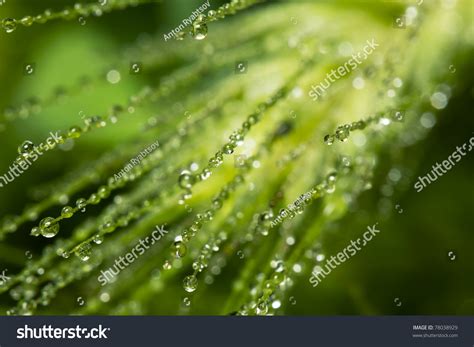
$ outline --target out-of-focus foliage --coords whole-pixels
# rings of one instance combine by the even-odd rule
[[[66,138],[71,125],[89,130],[42,155],[22,175],[0,189],[0,270],[12,277],[0,286],[0,314],[231,314],[473,314],[474,304],[472,153],[418,194],[412,184],[474,136],[472,119],[473,5],[472,0],[383,2],[379,1],[268,1],[209,24],[206,39],[167,40],[163,38],[202,5],[201,1],[166,0],[78,20],[53,21],[0,34],[0,160],[0,175],[6,174],[18,156],[17,148],[26,140],[38,144],[60,129]],[[381,233],[354,257],[340,265],[314,289],[309,282],[312,271],[378,222]],[[166,225],[167,234],[118,275],[115,282],[102,287],[97,277],[152,233],[157,225]],[[380,46],[352,72],[331,84],[324,97],[314,102],[307,93],[333,69],[337,69],[374,38]],[[0,8],[0,18],[18,18],[74,5],[72,1],[6,1]],[[60,230],[53,239],[29,235],[45,217],[59,217],[64,206],[75,207],[79,197],[94,203],[57,222]],[[277,226],[271,225],[282,209],[313,188],[317,191],[303,208]],[[369,118],[377,119],[362,129],[356,129],[329,146],[322,140],[341,126]],[[156,140],[161,148],[149,155],[116,185],[114,176]],[[32,97],[39,99],[40,112],[20,108]],[[34,74],[24,73],[27,64],[34,66]],[[392,118],[396,111],[403,111],[403,119]],[[103,187],[102,198],[90,197]],[[225,2],[210,1],[213,10]],[[92,82],[83,85],[83,76],[89,76]],[[133,63],[141,66],[138,73],[133,72]],[[396,27],[403,15],[403,28]]]

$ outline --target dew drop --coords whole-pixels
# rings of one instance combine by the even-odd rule
[[[324,138],[324,142],[328,145],[332,145],[334,142],[334,136],[332,135],[326,135]]]
[[[69,258],[70,254],[66,251],[63,251],[61,254],[62,257],[66,259]]]
[[[33,23],[33,17],[29,16],[24,16],[26,17],[23,17],[20,21],[21,24],[25,26],[31,26]]]
[[[81,198],[76,201],[76,207],[80,210],[82,211],[80,212],[85,212],[85,207],[86,209],[87,201],[83,198]]]
[[[334,192],[335,190],[335,184],[327,184],[325,187],[325,189],[326,193],[330,194]]]
[[[51,238],[58,234],[59,229],[59,225],[55,220],[55,219],[51,217],[47,217],[43,219],[42,219],[39,226],[42,237],[43,236],[47,238]]]
[[[279,273],[284,271],[285,269],[285,267],[283,261],[280,260],[275,263],[275,272]]]
[[[30,234],[31,236],[35,236],[35,237],[40,235],[41,234],[40,229],[39,227],[33,227],[31,230]]]
[[[211,171],[209,169],[205,168],[202,172],[200,176],[201,178],[201,180],[206,180],[210,177],[211,173]]]
[[[337,128],[335,134],[336,138],[341,141],[344,142],[348,139],[349,135],[349,131],[346,127],[342,126],[341,126]]]
[[[77,138],[81,136],[82,129],[80,127],[76,126],[72,126],[69,130],[68,133],[68,137],[71,138]]]
[[[183,281],[183,285],[184,289],[188,292],[193,292],[197,289],[198,283],[196,276],[192,275],[188,275],[190,276],[185,277]]]
[[[86,243],[82,245],[75,251],[75,255],[79,257],[82,261],[86,261],[90,259],[90,256],[92,252],[92,248],[90,244],[88,243]]]
[[[256,307],[256,311],[257,315],[266,315],[268,312],[268,307],[266,303],[264,302],[260,302]]]
[[[179,177],[179,183],[180,187],[185,188],[191,188],[194,183],[195,183],[195,179],[193,175],[188,171],[183,171]]]
[[[171,262],[168,260],[166,260],[163,265],[163,269],[168,270],[170,270],[172,267]]]
[[[2,26],[4,30],[8,33],[14,32],[17,27],[17,22],[15,19],[11,18],[5,18],[2,22]]]
[[[194,261],[192,265],[192,268],[197,271],[201,272],[205,269],[206,265],[202,262],[200,261]]]
[[[28,141],[24,141],[18,148],[18,152],[23,158],[27,158],[31,153],[34,150],[35,146],[33,143],[33,142],[26,140]]]
[[[98,245],[102,243],[104,240],[104,236],[100,234],[96,234],[93,238],[94,243],[98,244]]]
[[[197,24],[193,24],[193,27],[191,32],[194,39],[198,40],[202,40],[206,38],[208,32],[208,28],[206,24],[204,23],[195,23]]]
[[[176,241],[174,244],[174,248],[173,253],[176,258],[181,258],[186,255],[187,251],[187,248],[185,244],[181,241]]]
[[[74,212],[73,208],[69,206],[64,206],[61,212],[61,216],[65,218],[69,218],[73,216]]]
[[[338,175],[334,172],[333,172],[329,174],[328,173],[327,179],[328,183],[335,183],[337,176]]]

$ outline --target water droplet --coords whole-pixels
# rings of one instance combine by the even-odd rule
[[[208,32],[208,28],[206,24],[204,23],[196,23],[194,24],[191,32],[194,39],[198,40],[202,40],[206,38]]]
[[[65,218],[69,218],[73,216],[74,212],[73,208],[69,206],[64,206],[61,212],[61,216]]]
[[[263,302],[258,303],[256,307],[256,311],[257,315],[266,315],[268,312],[268,306],[265,302],[261,301]]]
[[[279,273],[284,271],[285,269],[285,267],[283,261],[280,260],[276,262],[275,267],[275,272]]]
[[[82,261],[88,261],[92,252],[92,248],[90,244],[89,243],[85,243],[80,246],[79,247],[75,252],[75,255],[79,257]]]
[[[200,176],[203,181],[208,179],[210,177],[211,173],[211,171],[209,169],[205,168],[202,172]]]
[[[339,126],[336,130],[335,134],[336,138],[343,142],[344,142],[348,139],[349,135],[349,130],[344,126]]]
[[[259,215],[259,222],[262,226],[267,227],[269,227],[271,224],[273,218],[273,214],[270,210],[270,212],[265,212]]]
[[[332,172],[326,176],[328,177],[326,178],[328,183],[335,183],[335,182],[337,178],[337,174],[334,172]]]
[[[334,136],[332,135],[326,135],[324,138],[324,142],[328,145],[332,145],[334,142]]]
[[[223,151],[224,153],[229,155],[233,153],[234,152],[234,148],[231,144],[227,144],[223,147]]]
[[[12,32],[16,29],[17,25],[17,21],[15,19],[11,18],[5,18],[2,22],[2,26],[7,33],[11,33]]]
[[[41,234],[40,229],[39,227],[33,227],[31,230],[30,234],[31,236],[35,236],[35,237],[40,235]]]
[[[24,141],[18,148],[18,152],[23,158],[27,158],[31,153],[34,150],[35,146],[33,143],[33,142],[26,140],[28,141]]]
[[[324,186],[324,188],[326,192],[326,193],[331,194],[335,191],[335,186],[334,182],[330,183],[329,183]]]
[[[34,22],[33,17],[29,16],[24,16],[26,17],[23,17],[20,21],[21,24],[28,27],[29,25],[30,27],[33,23]]]
[[[80,210],[82,211],[80,212],[85,212],[85,208],[87,204],[87,201],[83,198],[81,198],[76,201],[76,207]]]
[[[199,261],[194,261],[192,265],[192,268],[197,271],[202,272],[206,266],[203,262]]]
[[[69,130],[68,133],[68,137],[71,138],[77,138],[81,136],[82,130],[80,127],[76,126],[72,126]]]
[[[190,276],[185,277],[183,281],[183,285],[184,289],[188,292],[193,292],[197,289],[198,283],[196,276],[192,275],[188,275]]]
[[[166,260],[163,265],[163,269],[168,270],[170,270],[172,267],[171,262],[168,260]]]
[[[186,255],[187,251],[187,248],[185,244],[181,241],[176,241],[174,244],[174,248],[173,252],[175,257],[177,258],[181,258]]]
[[[42,237],[43,236],[47,238],[51,238],[55,236],[58,233],[59,229],[59,225],[55,220],[55,219],[51,217],[47,217],[43,219],[42,219],[39,226]]]
[[[104,236],[100,234],[96,234],[93,238],[94,243],[99,244],[101,244],[104,240]]]
[[[64,250],[61,254],[62,257],[66,259],[69,258],[70,254],[69,252],[65,251]]]
[[[183,171],[179,177],[179,183],[180,187],[185,188],[191,188],[194,183],[195,183],[195,179],[193,175],[188,171]]]

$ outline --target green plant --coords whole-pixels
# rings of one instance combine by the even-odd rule
[[[38,147],[42,153],[31,166],[50,165],[57,178],[47,185],[31,182],[35,200],[19,214],[4,219],[0,229],[1,241],[11,240],[28,230],[36,243],[27,246],[43,252],[22,264],[20,247],[13,242],[0,245],[2,265],[19,271],[0,287],[0,293],[10,293],[9,314],[58,313],[105,314],[175,314],[198,313],[221,314],[265,314],[286,312],[295,282],[307,284],[312,268],[325,252],[320,243],[322,234],[341,224],[363,195],[392,171],[392,177],[376,200],[383,201],[381,211],[390,210],[408,188],[425,138],[432,127],[419,122],[421,117],[444,110],[455,86],[462,86],[460,75],[472,57],[472,13],[467,0],[450,9],[433,3],[407,6],[403,4],[381,5],[372,0],[363,11],[359,2],[296,2],[263,4],[246,12],[236,13],[259,1],[234,1],[205,17],[200,17],[173,42],[164,42],[162,34],[143,37],[116,59],[113,67],[104,59],[107,72],[96,77],[80,77],[77,83],[4,110],[4,129],[21,121],[48,134],[62,127],[57,143],[28,140],[19,145],[17,163],[26,161]],[[127,267],[108,285],[102,288],[97,276],[163,223],[170,232]],[[308,95],[312,85],[321,82],[328,71],[339,67],[372,38],[379,43],[373,54],[347,75],[330,85],[323,97],[314,102]],[[34,120],[48,112],[78,114],[75,120]],[[127,172],[117,175],[146,148],[158,140],[159,148],[137,159]],[[99,116],[73,111],[87,99],[94,114],[107,107]],[[358,222],[367,225],[387,217],[389,213],[374,213]],[[405,29],[393,27],[393,16],[402,13],[407,17]],[[393,178],[393,167],[404,167],[402,178]],[[303,195],[295,209],[284,209]],[[77,306],[76,297],[85,298],[86,305]],[[188,32],[197,39],[180,41]],[[227,14],[236,14],[217,23],[212,22]],[[439,21],[450,30],[440,30]],[[456,66],[458,73],[453,74],[449,67]],[[54,238],[46,245],[43,238]],[[8,29],[12,21],[2,22]]]

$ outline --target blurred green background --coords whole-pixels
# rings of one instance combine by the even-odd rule
[[[362,194],[357,203],[357,207],[336,224],[328,225],[320,240],[327,256],[338,253],[353,239],[360,237],[366,227],[378,220],[382,231],[378,237],[351,260],[336,269],[316,289],[310,286],[305,273],[288,294],[296,299],[296,305],[288,305],[285,314],[296,315],[373,314],[474,314],[474,249],[473,216],[474,198],[473,171],[474,160],[471,152],[448,173],[418,194],[411,186],[396,198],[404,213],[385,212],[379,195],[391,163],[384,164],[381,152],[381,164],[375,177],[374,188]],[[2,109],[32,96],[45,97],[58,85],[71,85],[83,74],[94,76],[102,74],[123,59],[119,53],[143,34],[166,34],[204,2],[189,0],[164,0],[162,4],[151,4],[86,19],[86,24],[82,25],[77,21],[55,21],[25,29],[20,27],[12,34],[0,33],[0,105]],[[38,115],[12,122],[0,132],[0,173],[4,174],[17,155],[17,146],[26,139],[37,142],[53,129],[64,129],[81,120],[81,111],[88,115],[101,114],[115,103],[124,102],[144,84],[157,82],[161,73],[157,71],[135,75],[122,75],[122,83],[115,85],[99,84],[90,90],[61,104],[49,107]],[[31,200],[31,188],[74,170],[80,163],[97,156],[140,131],[136,119],[144,120],[148,115],[140,111],[136,116],[83,138],[72,152],[57,151],[48,153],[13,183],[0,190],[0,217],[22,211],[26,202]],[[460,145],[474,135],[474,125],[472,109],[474,95],[473,82],[474,63],[472,58],[469,64],[458,68],[458,83],[448,106],[437,117],[437,124],[426,139],[400,153],[400,159],[418,168],[413,177],[425,175],[434,163],[443,161]],[[10,275],[21,268],[25,248],[37,254],[50,240],[28,237],[30,222],[0,244],[0,269],[7,267]],[[66,5],[73,5],[76,1],[33,0],[7,1],[0,9],[0,18],[15,17],[43,12],[46,8],[61,9]],[[360,10],[369,11],[382,20],[390,18],[402,4],[383,2],[360,2],[340,1],[341,11]],[[228,271],[209,289],[217,295],[225,295],[226,282],[232,281],[232,271]],[[201,302],[202,312],[218,310],[212,300]],[[35,63],[35,73],[30,76],[24,75],[24,64]],[[11,302],[4,293],[0,299],[0,307]],[[215,8],[225,2],[211,0],[211,6]],[[456,254],[455,261],[448,258],[450,250]]]

